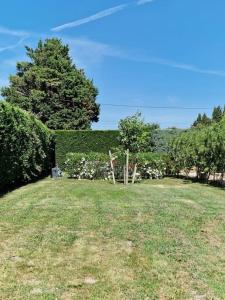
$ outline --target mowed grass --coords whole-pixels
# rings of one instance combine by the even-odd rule
[[[225,191],[221,189],[174,179],[168,179],[147,182],[126,187],[120,184],[114,186],[107,182],[74,181],[65,179],[59,180],[46,179],[10,192],[0,199],[0,299],[30,299],[63,299],[67,300],[74,299],[179,299],[225,299]]]

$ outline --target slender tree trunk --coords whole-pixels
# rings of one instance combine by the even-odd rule
[[[113,162],[111,151],[109,151],[110,161],[111,169],[113,180],[113,181],[114,186],[116,182],[115,181],[115,176]]]
[[[129,149],[127,149],[126,156],[126,184],[130,183],[129,182]]]
[[[135,164],[134,169],[133,175],[132,178],[132,184],[136,183],[135,182],[136,173],[137,169],[137,164]]]

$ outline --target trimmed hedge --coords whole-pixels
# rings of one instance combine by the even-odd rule
[[[67,153],[75,152],[76,153],[88,153],[93,152],[104,153],[108,154],[109,150],[119,146],[118,135],[119,137],[119,131],[115,130],[109,130],[105,131],[101,130],[95,131],[74,130],[64,131],[58,130],[60,131],[55,131],[55,135],[56,161],[58,165],[62,168],[66,158]]]
[[[1,100],[0,105],[0,190],[11,187],[15,185],[31,181],[49,173],[51,167],[53,150],[53,136],[50,130],[32,115]]]

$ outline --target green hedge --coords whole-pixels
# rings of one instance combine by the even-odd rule
[[[119,145],[118,139],[119,133],[117,130],[111,130],[105,131],[101,130],[97,131],[87,131],[79,130],[75,131],[55,131],[56,153],[56,161],[58,165],[62,167],[65,161],[67,153],[73,152],[82,153],[98,152],[101,153],[108,153],[109,150],[114,148]]]
[[[38,178],[49,173],[52,161],[53,147],[53,136],[50,130],[33,116],[26,112],[1,100],[0,105],[0,190],[22,183]]]

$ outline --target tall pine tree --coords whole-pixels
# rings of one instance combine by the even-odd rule
[[[206,126],[211,125],[212,121],[205,113],[202,115],[201,125]]]
[[[86,77],[84,71],[76,68],[71,59],[69,53],[69,47],[62,44],[61,40],[52,38],[54,39],[48,39],[43,42],[40,40],[36,49],[26,47],[27,55],[30,61],[17,63],[17,70],[16,75],[10,76],[10,86],[2,89],[2,95],[7,101],[33,113],[51,129],[89,129],[92,122],[97,122],[99,114],[99,106],[96,102],[98,91],[91,80]]]
[[[215,107],[212,114],[212,119],[213,121],[218,123],[222,118],[223,116],[223,112],[221,107],[219,106],[217,107]]]
[[[211,124],[212,122],[212,120],[204,113],[203,115],[199,114],[198,114],[197,118],[194,122],[192,126],[192,127],[207,126]]]
[[[192,126],[192,127],[196,127],[201,124],[202,120],[202,115],[199,113],[196,120],[194,122]]]

